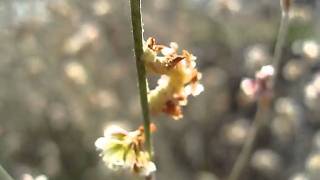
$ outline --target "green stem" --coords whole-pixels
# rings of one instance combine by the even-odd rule
[[[3,180],[13,180],[13,178],[11,178],[9,174],[5,171],[1,165],[0,166],[0,179]]]
[[[282,14],[280,26],[276,43],[274,53],[273,60],[272,64],[274,68],[276,74],[273,77],[271,81],[273,90],[274,90],[274,94],[277,95],[280,76],[281,76],[281,69],[283,69],[283,64],[281,60],[283,49],[284,45],[288,30],[289,20],[289,16],[288,12],[283,12]]]
[[[271,111],[270,111],[272,104],[268,99],[266,104],[264,99],[260,99],[258,103],[258,109],[252,124],[252,128],[238,158],[235,163],[228,180],[238,180],[240,177],[243,171],[246,167],[250,157],[250,155],[254,147],[255,142],[257,138],[257,135],[265,123],[264,123]],[[283,11],[282,14],[281,21],[277,38],[274,53],[272,64],[274,68],[276,74],[272,77],[271,82],[271,87],[274,95],[272,100],[279,95],[278,89],[279,83],[279,79],[281,75],[281,71],[283,67],[283,63],[281,60],[284,45],[288,29],[289,19],[288,12]],[[264,111],[261,110],[264,109]]]
[[[149,111],[147,93],[148,89],[147,86],[146,71],[144,63],[142,59],[143,51],[143,29],[142,25],[141,6],[141,0],[130,0],[131,10],[131,16],[133,32],[134,44],[134,48],[136,60],[136,65],[138,76],[138,83],[140,96],[140,100],[142,109],[144,126],[144,130],[146,142],[146,147],[151,157],[152,155],[152,148],[150,130],[150,122]]]

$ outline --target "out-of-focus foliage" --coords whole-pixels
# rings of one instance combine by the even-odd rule
[[[129,174],[110,172],[101,161],[94,145],[94,141],[103,134],[103,129],[111,123],[134,129],[140,125],[141,117],[136,80],[136,76],[128,1],[114,0],[1,0],[0,5],[0,161],[15,179],[58,180],[111,180],[138,179]],[[174,40],[197,56],[205,91],[198,98],[190,100],[183,120],[174,122],[163,117],[154,120],[159,129],[154,137],[158,179],[191,180],[209,180],[227,177],[246,137],[256,106],[249,101],[239,89],[241,78],[254,75],[255,71],[263,65],[270,63],[280,17],[279,2],[267,0],[145,0],[143,6],[145,37],[154,36],[164,45]],[[277,100],[276,105],[277,117],[269,120],[269,128],[259,136],[259,142],[255,148],[250,164],[244,175],[244,179],[288,179],[319,178],[320,166],[320,78],[319,74],[320,50],[320,2],[315,0],[297,0],[291,16],[291,25],[284,55],[285,67],[282,73],[282,97]]]

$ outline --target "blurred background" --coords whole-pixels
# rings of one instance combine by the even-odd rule
[[[128,0],[0,0],[0,162],[16,180],[125,180],[142,179],[123,172],[113,172],[107,169],[95,148],[94,143],[97,138],[103,135],[104,128],[111,124],[117,124],[134,131],[142,122],[138,93]],[[158,169],[156,177],[160,180],[211,180],[226,179],[246,138],[257,105],[249,100],[238,87],[243,77],[253,77],[255,71],[263,65],[270,63],[280,20],[279,0],[143,0],[143,10],[145,37],[153,36],[162,44],[168,44],[172,41],[177,42],[181,48],[189,50],[198,58],[198,66],[203,75],[202,82],[206,89],[198,98],[189,98],[189,105],[184,108],[184,118],[179,121],[174,121],[164,116],[153,119],[159,130],[153,135]],[[248,166],[243,175],[243,180],[320,180],[320,75],[320,0],[296,0],[290,16],[291,23],[283,57],[285,62],[281,82],[281,97],[275,102],[276,117],[269,120],[268,127],[259,136]]]

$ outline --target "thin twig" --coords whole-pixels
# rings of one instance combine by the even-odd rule
[[[283,12],[282,14],[281,21],[278,34],[277,41],[275,47],[272,65],[273,65],[276,74],[273,77],[271,81],[273,90],[275,95],[277,95],[280,76],[281,76],[281,71],[283,64],[281,60],[283,49],[284,45],[288,30],[289,20],[289,16],[288,12]]]
[[[142,25],[141,4],[141,0],[130,0],[131,12],[131,17],[133,33],[134,44],[134,48],[136,60],[136,65],[138,77],[138,82],[140,97],[140,101],[143,115],[144,131],[145,135],[146,147],[152,159],[153,154],[150,131],[150,122],[149,111],[147,93],[148,89],[147,86],[146,71],[144,63],[142,59],[143,51],[143,29]],[[146,180],[151,180],[153,176],[152,175],[148,177],[146,177]]]
[[[3,180],[13,180],[12,176],[11,178],[10,176],[3,168],[0,164],[0,179]]]
[[[241,174],[246,167],[249,160],[250,155],[254,147],[258,132],[260,131],[263,126],[265,121],[269,116],[272,103],[271,101],[261,98],[258,103],[258,109],[255,116],[254,120],[252,124],[252,128],[238,158],[235,163],[228,180],[237,180],[240,178]],[[284,45],[288,29],[289,19],[288,15],[288,11],[283,11],[282,14],[281,21],[277,38],[274,53],[273,59],[272,63],[276,74],[272,77],[271,82],[271,87],[274,95],[273,98],[278,95],[278,89],[280,74],[283,65],[281,59]]]
[[[251,128],[250,133],[249,131],[248,137],[244,144],[240,154],[234,166],[228,179],[231,180],[237,180],[240,178],[241,174],[247,165],[250,155],[252,152],[258,134],[268,116],[269,112],[269,101],[264,102],[263,100],[262,100],[258,102],[258,104],[257,111],[254,118]]]
[[[133,27],[134,48],[136,59],[136,65],[138,76],[138,83],[140,96],[140,100],[142,109],[144,126],[145,131],[146,145],[148,150],[150,154],[152,154],[152,150],[150,132],[150,122],[149,111],[147,93],[147,86],[146,73],[145,66],[142,59],[143,51],[143,30],[142,26],[141,5],[141,1],[139,0],[130,0],[131,7],[132,29]]]

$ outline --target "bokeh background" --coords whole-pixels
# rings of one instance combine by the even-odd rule
[[[142,179],[123,172],[112,172],[106,168],[94,146],[95,139],[103,135],[104,128],[111,124],[117,124],[132,130],[138,127],[142,122],[138,93],[128,0],[0,0],[0,162],[16,180],[109,180]],[[280,19],[280,9],[278,0],[143,0],[143,10],[145,37],[151,36],[156,37],[161,44],[168,44],[172,41],[177,42],[181,47],[189,50],[198,57],[198,66],[203,75],[204,92],[198,97],[189,99],[189,105],[184,108],[184,118],[179,121],[174,121],[164,116],[153,118],[159,130],[153,135],[158,169],[157,176],[159,180],[210,180],[225,179],[230,172],[233,164],[246,138],[256,107],[238,88],[242,78],[253,76],[255,71],[263,65],[270,63]],[[285,64],[282,74],[281,85],[281,98],[277,99],[275,109],[275,118],[269,120],[267,128],[259,135],[258,140],[242,179],[247,180],[320,180],[320,45],[320,0],[296,0],[290,16],[291,23],[283,56]]]

